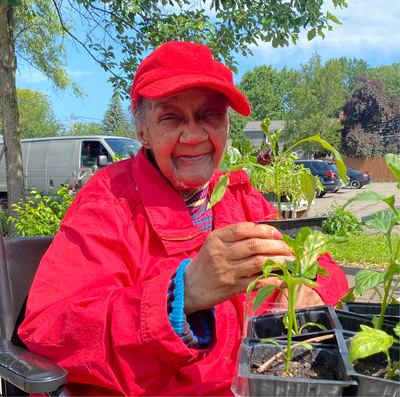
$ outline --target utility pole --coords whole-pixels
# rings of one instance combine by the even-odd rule
[[[75,114],[71,113],[71,127],[72,135],[74,135],[74,115]]]

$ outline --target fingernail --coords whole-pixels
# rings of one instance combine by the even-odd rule
[[[275,239],[280,240],[282,239],[282,235],[279,231],[275,230],[272,230],[272,237]]]

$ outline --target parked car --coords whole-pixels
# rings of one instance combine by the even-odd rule
[[[95,136],[74,136],[22,139],[21,142],[25,189],[35,188],[41,193],[47,195],[55,195],[60,186],[78,182],[82,186],[91,176],[91,170],[93,166],[101,168],[112,163],[114,155],[128,158],[136,155],[141,145],[139,141],[129,138],[97,135]],[[4,140],[0,136],[0,205],[5,206],[7,202],[7,188]]]
[[[349,178],[349,186],[352,188],[356,188],[358,189],[367,184],[371,183],[372,179],[371,176],[368,171],[364,173],[356,170],[352,168],[347,168],[347,174]]]
[[[317,197],[322,197],[328,192],[338,192],[341,188],[342,184],[337,172],[334,172],[328,164],[328,162],[321,160],[296,160],[295,164],[303,164],[304,167],[309,168],[313,175],[318,176],[325,189],[321,192],[317,192]]]
[[[327,163],[333,172],[335,172],[338,176],[338,170],[336,164],[329,162],[327,162]],[[348,187],[350,182],[350,178],[347,174],[347,179],[346,183],[341,180],[341,187],[344,188]]]

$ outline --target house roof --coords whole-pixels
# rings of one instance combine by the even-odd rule
[[[244,132],[251,132],[262,131],[261,128],[261,121],[249,121],[244,128]],[[272,132],[276,132],[280,127],[283,131],[284,127],[284,121],[282,120],[273,120],[270,122],[269,131]]]

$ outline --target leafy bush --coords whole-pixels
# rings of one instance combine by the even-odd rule
[[[0,219],[2,230],[4,235],[7,235],[8,233],[8,221],[9,215],[7,210],[4,210],[0,211]]]
[[[354,236],[358,236],[363,233],[363,229],[353,212],[348,210],[344,210],[343,206],[336,203],[334,203],[331,210],[326,214],[323,215],[329,216],[327,220],[323,222],[323,232],[327,234],[336,234],[342,229]]]
[[[66,212],[72,202],[73,198],[69,193],[67,187],[62,187],[57,192],[56,197],[46,197],[38,193],[36,189],[32,189],[30,192],[31,195],[25,203],[21,202],[13,205],[14,211],[18,213],[18,218],[9,217],[7,220],[15,222],[16,236],[24,237],[27,236],[38,236],[55,235]]]

